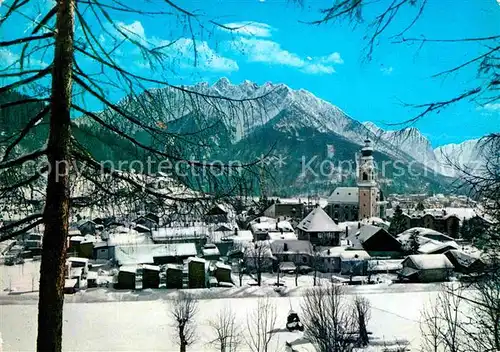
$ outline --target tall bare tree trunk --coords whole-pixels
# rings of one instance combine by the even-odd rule
[[[57,13],[54,61],[52,77],[51,108],[50,129],[47,154],[50,167],[48,178],[44,216],[45,227],[40,275],[40,284],[37,351],[62,351],[62,319],[64,295],[66,245],[69,222],[69,181],[70,151],[70,111],[72,87],[73,46],[74,24],[74,0],[58,0],[59,7]]]

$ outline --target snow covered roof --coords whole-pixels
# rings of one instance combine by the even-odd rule
[[[447,257],[450,255],[454,257],[457,262],[461,265],[465,267],[468,267],[474,263],[479,260],[482,260],[478,256],[465,253],[459,250],[450,250],[446,252]]]
[[[405,264],[409,261],[413,262],[414,266],[418,269],[424,270],[433,269],[453,269],[454,267],[453,265],[444,254],[420,254],[416,255],[410,255],[402,262],[404,268]]]
[[[313,248],[310,242],[306,240],[273,240],[275,241],[270,241],[271,251],[274,253],[312,253]]]
[[[133,273],[135,274],[137,270],[137,265],[124,265],[119,268],[120,273],[121,272]]]
[[[399,239],[404,238],[408,236],[410,236],[416,231],[418,232],[420,236],[428,237],[426,236],[428,235],[441,236],[446,237],[450,240],[454,239],[440,232],[436,231],[432,229],[421,227],[414,227],[407,230],[406,230],[397,236],[398,238]]]
[[[108,233],[108,239],[107,241],[109,246],[117,245],[115,246],[121,245],[144,244],[152,243],[151,239],[145,235],[134,230],[122,227],[121,226],[119,232],[114,232]]]
[[[81,236],[81,231],[78,229],[70,229],[68,232],[68,236],[72,237],[73,236]]]
[[[390,226],[390,222],[384,220],[378,217],[369,217],[371,218],[361,220],[364,223],[378,225],[379,227],[383,227],[384,226],[388,227]]]
[[[217,262],[215,265],[216,268],[219,269],[231,270],[231,266],[227,264],[225,264],[221,262]]]
[[[186,257],[198,254],[197,253],[195,243],[173,243],[171,244],[154,244],[132,245],[123,245],[115,247],[115,259],[120,265],[139,264],[154,264],[154,257]]]
[[[220,252],[218,248],[214,245],[213,247],[204,247],[202,250],[203,257],[204,256],[219,256],[220,254]]]
[[[297,235],[293,232],[282,232],[284,233],[278,232],[269,232],[268,235],[269,240],[297,240]]]
[[[73,237],[69,237],[70,241],[76,242],[80,242],[84,241],[85,237],[84,239],[84,236],[71,236]]]
[[[152,238],[155,240],[170,239],[182,237],[185,238],[198,238],[202,237],[207,236],[208,232],[208,228],[205,226],[190,226],[188,227],[165,227],[157,229],[152,231]]]
[[[340,253],[340,258],[343,259],[357,259],[361,260],[370,258],[370,256],[366,251],[362,250],[346,250]]]
[[[160,267],[155,265],[152,265],[144,264],[140,266],[142,267],[142,268],[146,270],[155,271],[160,271]]]
[[[328,215],[321,207],[317,206],[301,221],[297,227],[303,231],[308,232],[341,232],[344,230],[338,226]]]
[[[268,222],[273,223],[277,222],[276,221],[276,219],[270,217],[262,216],[260,217],[258,217],[249,222],[250,227],[252,224]]]
[[[356,234],[357,239],[362,243],[367,241],[368,240],[374,235],[380,231],[386,231],[380,227],[372,225],[365,225],[360,228],[360,229]]]
[[[442,242],[433,240],[429,240],[424,244],[419,246],[418,251],[423,254],[431,254],[438,251],[442,250],[448,247],[458,249],[459,247],[457,243],[453,241]]]
[[[136,224],[134,227],[134,229],[139,229],[146,230],[148,233],[150,230],[151,229],[145,226],[140,224]]]
[[[355,204],[359,203],[359,191],[358,187],[337,187],[331,194],[328,199],[328,204]]]
[[[233,240],[234,242],[238,242],[253,241],[253,235],[251,231],[249,230],[238,230],[237,233],[234,230],[230,231],[216,231],[209,235],[211,241],[216,243],[225,240]]]
[[[344,252],[349,247],[345,246],[334,246],[336,247],[332,247],[322,248],[322,250],[320,252],[320,256],[324,258],[333,257],[340,257],[340,254]]]
[[[194,262],[200,263],[204,263],[205,265],[206,261],[205,259],[193,256],[194,257],[190,257],[187,259],[187,263]]]
[[[167,264],[165,265],[166,269],[182,271],[183,270],[183,266],[178,264]]]
[[[67,258],[66,263],[70,262],[75,262],[88,263],[89,261],[89,259],[88,258],[78,257],[71,257]]]
[[[368,263],[368,270],[373,271],[394,271],[402,269],[402,261],[404,260],[398,259],[394,260],[370,260]]]

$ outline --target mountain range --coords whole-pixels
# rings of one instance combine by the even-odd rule
[[[264,181],[273,195],[328,194],[338,185],[353,185],[356,181],[355,157],[367,138],[373,142],[375,159],[378,165],[379,180],[387,192],[442,192],[447,191],[453,169],[441,166],[449,153],[455,158],[460,150],[460,164],[465,165],[477,155],[477,141],[468,141],[458,145],[449,145],[433,149],[428,139],[415,128],[409,128],[398,131],[386,131],[369,122],[362,123],[349,116],[338,107],[317,97],[304,89],[294,90],[284,84],[267,83],[258,85],[250,81],[234,84],[224,77],[212,85],[204,83],[176,88],[151,89],[135,96],[127,97],[118,103],[137,123],[132,123],[131,119],[117,114],[112,110],[95,112],[104,122],[126,133],[140,143],[157,148],[174,148],[186,158],[194,158],[198,160],[213,160],[251,162],[267,155],[267,166],[271,171]],[[127,140],[120,137],[86,115],[74,119],[74,132],[76,139],[96,157],[101,160],[115,160],[132,159],[146,155]],[[148,129],[165,128],[173,138],[158,140]],[[405,171],[400,175],[400,169],[408,169],[408,165],[412,165],[414,176]],[[42,124],[36,128],[45,134],[46,130]],[[183,136],[181,142],[175,137]]]
[[[396,148],[400,149],[425,166],[443,175],[453,177],[457,176],[460,170],[465,167],[470,167],[475,163],[475,167],[480,166],[483,162],[483,150],[479,139],[467,140],[461,143],[444,145],[433,149],[429,140],[415,127],[400,129],[402,130],[384,130],[371,122],[362,123],[381,139],[391,144]]]

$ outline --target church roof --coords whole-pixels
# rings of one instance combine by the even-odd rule
[[[337,187],[331,194],[328,199],[328,204],[335,203],[339,204],[352,203],[359,203],[359,191],[358,187]]]
[[[344,230],[334,222],[321,207],[317,206],[301,221],[297,227],[301,230],[307,232],[341,232]]]

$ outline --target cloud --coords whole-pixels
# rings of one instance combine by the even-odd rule
[[[231,29],[221,28],[224,30],[229,32],[238,34],[246,36],[263,37],[271,37],[274,28],[269,25],[264,23],[255,22],[251,22],[245,21],[247,22],[239,22],[227,23],[223,25]]]
[[[303,72],[311,74],[330,74],[335,73],[335,69],[333,67],[324,65],[322,64],[311,64],[303,67],[302,70]]]
[[[482,110],[486,110],[490,112],[500,112],[500,103],[488,103],[481,107]]]
[[[145,30],[140,21],[135,21],[130,24],[126,24],[122,22],[116,22],[117,27],[119,27],[122,31],[125,34],[131,38],[136,40],[139,39],[146,40]]]
[[[1,66],[0,64],[0,69],[3,69],[11,65],[17,60],[18,60],[18,55],[17,55],[6,49],[0,49],[0,60]]]
[[[234,51],[238,51],[245,55],[248,62],[257,62],[291,67],[296,68],[305,73],[312,74],[331,74],[335,72],[333,65],[334,63],[339,64],[343,63],[339,53],[333,53],[327,56],[315,57],[308,56],[304,57],[282,48],[280,44],[271,40],[255,38],[246,38],[242,37],[230,42],[230,48]]]
[[[340,55],[340,53],[336,52],[334,52],[329,55],[321,58],[320,59],[322,63],[343,64],[344,62]]]
[[[238,63],[234,60],[220,55],[210,47],[206,41],[194,41],[189,38],[181,38],[171,45],[165,50],[165,54],[177,61],[181,68],[198,68],[206,71],[223,72],[231,72],[239,70]]]
[[[391,75],[393,73],[394,69],[392,66],[388,66],[390,67],[381,67],[380,70],[384,75]]]
[[[133,40],[137,41],[142,45],[151,49],[155,48],[164,55],[164,59],[171,65],[173,69],[177,68],[219,72],[230,72],[237,71],[239,68],[236,61],[221,55],[211,48],[208,42],[200,40],[193,41],[191,38],[179,38],[175,41],[159,38],[155,36],[148,36],[141,22],[139,21],[134,21],[130,23],[115,22],[115,26],[117,27]],[[134,66],[140,69],[151,69],[150,64],[143,57],[139,48],[131,43],[126,43],[113,52],[121,60],[132,60]],[[117,37],[113,37],[101,35],[99,39],[102,44],[109,49],[117,44],[116,39],[124,36],[118,33],[116,29],[112,27],[107,29],[111,33],[115,33]]]

